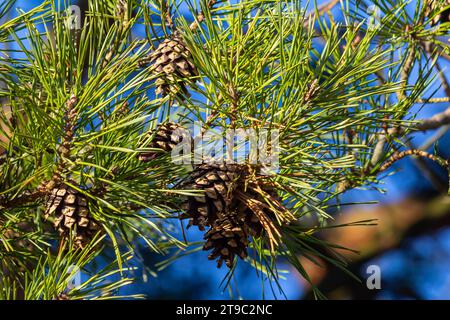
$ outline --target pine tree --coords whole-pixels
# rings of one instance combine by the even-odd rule
[[[14,0],[0,0],[0,154],[0,299],[72,299],[121,298],[118,289],[133,282],[133,270],[124,264],[139,253],[136,247],[144,242],[155,253],[168,256],[167,263],[197,249],[210,250],[210,260],[217,260],[218,267],[229,268],[227,284],[238,266],[246,262],[278,284],[277,260],[286,258],[306,280],[310,279],[298,259],[301,254],[313,260],[318,256],[345,270],[346,262],[339,254],[341,247],[321,240],[316,234],[328,226],[330,203],[351,188],[378,188],[378,182],[393,163],[407,156],[426,157],[448,168],[449,161],[411,146],[410,139],[416,132],[431,130],[450,124],[449,109],[429,119],[416,120],[413,106],[450,100],[450,90],[445,98],[433,97],[432,83],[440,69],[440,59],[448,59],[448,46],[437,39],[449,32],[447,1],[418,2],[411,14],[401,8],[409,4],[403,0],[356,1],[341,9],[347,25],[326,18],[328,11],[339,3],[335,0],[310,12],[298,1],[184,1],[188,12],[182,12],[177,1],[91,0],[80,29],[74,28],[68,9],[48,0],[28,12],[13,13]],[[176,129],[189,127],[200,123],[200,135],[220,127],[219,139],[224,139],[226,130],[252,129],[260,136],[277,136],[280,148],[270,145],[269,150],[278,157],[276,170],[252,161],[247,153],[241,163],[192,161],[186,165],[174,161],[176,145],[184,139]],[[184,218],[204,232],[203,243],[192,243],[182,238]],[[91,281],[67,290],[67,285],[74,273],[70,266],[92,270]],[[375,4],[383,14],[374,22],[366,15],[368,6]],[[96,257],[112,260],[104,270],[94,270]],[[119,281],[108,278],[117,272]],[[106,253],[113,250],[115,258],[111,259]],[[443,88],[450,88],[443,77]],[[371,224],[365,220],[353,224]]]

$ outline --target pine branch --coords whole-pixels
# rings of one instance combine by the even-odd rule
[[[397,127],[395,128],[391,128],[386,131],[386,133],[380,133],[378,136],[378,140],[374,148],[374,150],[371,158],[369,163],[365,170],[366,174],[367,173],[383,159],[385,152],[385,146],[388,141],[389,137],[394,137],[400,133],[402,129]]]
[[[58,254],[32,254],[39,262],[28,289],[28,298],[100,298],[81,290],[79,294],[64,292],[64,281],[59,278],[67,263],[80,258],[79,264],[91,264],[100,250],[93,247],[93,254],[80,255],[65,245],[66,233],[57,233],[37,219],[44,209],[40,200],[61,183],[66,184],[50,198],[55,215],[48,218],[60,227],[85,226],[94,221],[109,237],[98,242],[110,246],[116,257],[114,264],[122,268],[127,258],[125,252],[142,243],[157,254],[170,254],[172,247],[183,249],[188,245],[179,240],[177,217],[191,219],[191,224],[210,228],[203,249],[213,249],[212,257],[226,262],[230,269],[224,282],[227,286],[240,259],[244,259],[248,248],[255,250],[255,257],[245,259],[274,284],[279,278],[276,264],[278,257],[287,257],[303,277],[309,278],[296,256],[320,257],[344,269],[346,264],[335,250],[336,246],[310,236],[330,219],[329,202],[346,189],[373,183],[397,161],[409,155],[429,158],[448,166],[448,161],[415,149],[392,154],[409,134],[449,124],[447,110],[430,118],[414,122],[404,120],[416,117],[411,108],[424,97],[432,76],[432,61],[421,62],[420,33],[403,12],[404,2],[395,5],[397,12],[387,12],[378,28],[363,31],[360,24],[344,29],[332,19],[320,19],[340,2],[332,0],[308,14],[295,3],[282,3],[264,0],[222,3],[213,0],[202,2],[200,14],[189,5],[192,17],[171,17],[182,2],[163,1],[138,3],[122,0],[108,2],[93,0],[76,44],[64,24],[65,17],[53,7],[46,12],[53,18],[51,32],[46,24],[28,16],[15,21],[14,28],[8,27],[8,36],[16,42],[22,58],[0,57],[1,98],[6,98],[17,121],[4,144],[8,156],[0,164],[2,220],[9,226],[15,222],[9,211],[35,222],[39,239],[48,242],[54,251],[56,241],[62,244]],[[171,154],[177,138],[172,126],[163,126],[178,116],[186,123],[201,123],[201,135],[211,128],[223,129],[222,139],[228,129],[246,128],[269,134],[279,133],[278,170],[272,175],[261,175],[262,165],[245,162],[234,166],[193,166],[192,172],[171,162]],[[398,64],[398,53],[404,46],[405,33],[410,44],[407,56]],[[306,215],[320,220],[319,226],[304,229],[303,222]],[[147,42],[130,33],[146,23]],[[149,59],[145,59],[153,45],[171,34]],[[412,81],[414,64],[421,66],[416,80]],[[157,67],[136,70],[149,60]],[[144,151],[155,155],[141,162]],[[111,287],[116,288],[132,280],[124,279]],[[0,41],[4,41],[4,29],[0,25]],[[441,101],[431,96],[422,102]],[[320,33],[322,44],[317,43],[315,33]],[[45,284],[42,274],[52,281]],[[100,287],[114,294],[107,285]],[[169,88],[180,94],[173,97]],[[232,235],[234,241],[222,240]],[[94,275],[91,281],[102,281]],[[307,26],[320,26],[315,31]]]
[[[378,172],[380,173],[386,170],[396,162],[402,159],[407,156],[411,156],[411,155],[430,159],[437,163],[445,168],[447,168],[449,164],[448,160],[444,160],[439,157],[436,156],[428,153],[422,150],[415,149],[411,149],[396,153],[389,158],[379,169]]]

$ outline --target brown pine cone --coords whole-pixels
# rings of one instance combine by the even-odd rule
[[[149,132],[149,135],[154,135],[153,139],[148,147],[153,148],[157,148],[161,149],[165,152],[171,152],[176,145],[183,140],[183,136],[176,133],[176,129],[182,130],[182,126],[175,123],[169,122],[158,125],[156,129]],[[139,161],[147,162],[155,159],[158,155],[158,151],[152,151],[144,153],[140,153],[138,157]]]
[[[50,216],[54,216],[54,226],[58,231],[61,237],[67,240],[72,240],[75,248],[84,248],[91,240],[98,231],[100,231],[100,225],[90,216],[87,200],[85,196],[79,192],[63,184],[59,186],[54,188],[48,198],[46,206],[45,216],[46,220]]]
[[[188,92],[186,87],[186,83],[192,83],[191,77],[198,76],[198,72],[192,60],[191,54],[184,44],[181,37],[178,34],[169,39],[165,39],[151,55],[148,60],[152,65],[152,71],[158,75],[158,79],[156,81],[156,94],[161,94],[162,96],[173,95],[183,99],[183,96],[187,96]]]

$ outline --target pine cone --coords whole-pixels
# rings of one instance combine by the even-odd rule
[[[215,164],[202,164],[197,167],[191,175],[186,184],[187,189],[203,190],[205,194],[194,197],[188,197],[187,201],[185,205],[186,213],[182,218],[190,217],[188,228],[193,225],[197,225],[201,231],[207,226],[212,226],[214,222],[219,218],[220,213],[227,211],[226,208],[230,207],[232,203],[232,194],[238,180],[242,171],[239,165]]]
[[[126,0],[117,0],[117,1],[115,9],[115,13],[116,17],[123,19],[127,13],[128,9],[128,1]]]
[[[235,255],[239,256],[242,260],[247,257],[248,236],[244,227],[236,214],[231,214],[227,216],[216,220],[213,227],[205,234],[204,238],[206,241],[202,250],[213,250],[208,259],[213,260],[217,258],[217,267],[220,268],[224,261],[229,268],[231,268],[234,260]]]
[[[149,62],[153,64],[152,70],[160,76],[156,81],[156,94],[160,94],[163,96],[170,95],[175,95],[181,98],[188,93],[185,83],[190,81],[188,79],[194,76],[198,76],[198,72],[192,61],[191,53],[185,46],[180,36],[176,35],[170,39],[165,39],[151,55],[149,58]]]
[[[100,228],[96,221],[90,216],[86,197],[77,191],[64,184],[53,189],[48,199],[45,214],[46,220],[50,215],[54,215],[54,226],[59,232],[61,237],[67,239],[72,238],[75,248],[84,248],[90,241]]]
[[[246,232],[253,237],[260,237],[263,231],[263,227],[261,223],[257,217],[244,203],[240,202],[236,211],[238,218],[242,223],[245,228]],[[273,214],[266,209],[264,207],[263,210],[268,217],[273,217]],[[258,199],[259,196],[250,192],[249,195],[253,198]]]
[[[149,131],[149,135],[155,135],[149,146],[151,148],[159,148],[167,152],[171,152],[178,143],[182,141],[183,137],[184,136],[174,133],[178,129],[182,130],[182,126],[178,124],[169,122],[158,125],[157,129],[150,132]],[[152,160],[156,158],[159,152],[156,151],[152,151],[148,152],[139,154],[138,158],[140,161],[147,162]]]

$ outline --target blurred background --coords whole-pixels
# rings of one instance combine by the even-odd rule
[[[323,262],[321,268],[300,257],[312,280],[329,299],[450,299],[450,212],[450,197],[446,196],[448,175],[445,170],[428,161],[422,161],[409,157],[397,162],[393,168],[397,173],[384,179],[382,187],[387,193],[371,190],[353,190],[345,193],[340,201],[366,203],[349,207],[343,211],[331,212],[338,224],[369,219],[377,219],[377,226],[336,228],[321,235],[324,239],[357,250],[358,254],[343,253],[348,257],[350,270],[360,277],[361,283]],[[234,280],[232,292],[225,290],[221,283],[227,272],[226,268],[216,269],[214,261],[207,261],[207,252],[198,251],[180,258],[158,274],[154,265],[167,258],[158,256],[145,249],[140,249],[140,256],[132,262],[137,268],[136,275],[139,281],[123,290],[124,294],[143,293],[152,299],[274,299],[312,299],[309,287],[295,271],[281,261],[279,269],[283,271],[280,290],[269,283],[250,266],[240,262]],[[426,146],[430,139],[437,142],[436,152],[443,158],[450,158],[450,135],[447,126],[435,132],[417,133],[411,142],[414,147]],[[367,269],[369,265],[378,265],[381,271],[381,290],[369,290],[365,284],[368,276]],[[432,103],[418,111],[418,119],[429,117],[446,109],[449,103]],[[26,11],[39,4],[41,0],[17,0],[16,8]],[[188,240],[201,240],[203,235],[192,228],[187,234]],[[441,84],[438,80],[430,91],[437,89],[435,97],[446,97],[446,92],[440,88]],[[343,20],[339,3],[331,11],[336,21]],[[448,73],[449,61],[441,59],[440,63],[444,75]],[[83,12],[87,7],[87,0],[71,2],[79,5]],[[145,36],[142,30],[136,30],[137,36]],[[415,10],[413,0],[408,8]],[[428,151],[432,152],[435,146],[429,146]],[[314,8],[312,4],[305,5],[310,9]],[[328,2],[320,0],[318,5]]]

